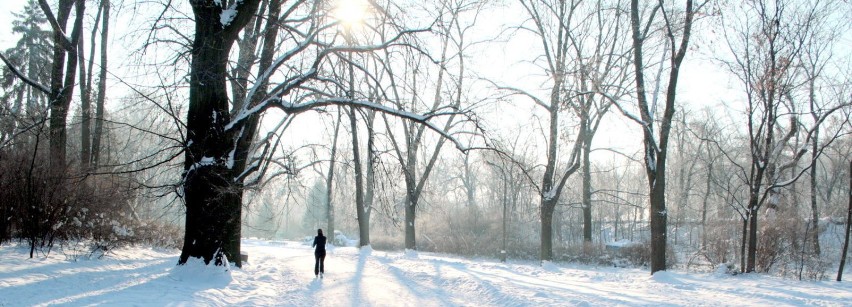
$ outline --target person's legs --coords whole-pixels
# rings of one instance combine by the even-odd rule
[[[320,273],[324,273],[324,262],[325,256],[324,254],[318,257],[319,264],[319,271]]]
[[[319,255],[315,255],[315,260],[316,260],[315,264],[315,268],[314,269],[315,275],[318,275],[320,271],[321,259],[322,259]]]

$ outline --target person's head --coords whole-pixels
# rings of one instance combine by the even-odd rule
[[[318,234],[319,236],[323,236],[323,232],[322,229],[318,229]]]

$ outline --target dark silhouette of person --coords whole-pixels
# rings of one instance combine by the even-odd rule
[[[314,255],[316,260],[314,269],[315,275],[321,277],[324,272],[324,261],[326,254],[326,249],[325,251],[326,243],[326,238],[323,234],[322,229],[318,229],[318,235],[314,239],[312,247],[315,247]]]

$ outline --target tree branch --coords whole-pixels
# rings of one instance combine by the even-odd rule
[[[17,69],[0,51],[0,58],[5,64],[12,72],[14,74],[24,82],[32,86],[38,90],[48,95],[52,94],[51,93],[49,88],[35,81],[28,78]]]

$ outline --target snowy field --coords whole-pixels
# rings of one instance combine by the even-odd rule
[[[502,264],[493,260],[477,261],[427,253],[411,254],[376,251],[362,253],[354,248],[336,248],[328,253],[325,279],[314,279],[312,249],[297,242],[276,242],[245,240],[242,247],[251,257],[244,268],[227,271],[201,265],[200,260],[177,268],[178,252],[137,248],[123,248],[99,260],[68,261],[62,252],[53,251],[48,258],[29,259],[25,247],[0,246],[0,306],[45,306],[50,305],[85,306],[96,305],[119,306],[471,306],[652,306],[675,305],[704,306],[852,306],[852,282],[803,282],[758,275],[697,274],[680,272],[663,272],[650,276],[647,270],[592,267],[569,264],[548,264],[543,267],[531,262],[513,262]]]

